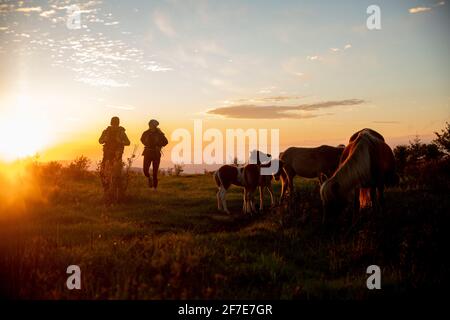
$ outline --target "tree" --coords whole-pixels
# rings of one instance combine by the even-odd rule
[[[436,144],[432,143],[430,144],[424,145],[424,153],[426,160],[430,161],[439,160],[442,156],[443,155],[439,148]]]
[[[396,160],[396,164],[399,171],[402,172],[406,166],[409,154],[409,150],[408,146],[404,145],[399,145],[394,148],[393,152]]]
[[[408,162],[412,162],[413,163],[418,161],[424,153],[424,146],[422,143],[420,138],[416,135],[414,139],[408,143],[410,143],[410,144],[408,148],[409,154]]]
[[[439,148],[439,149],[447,154],[450,154],[450,123],[446,121],[446,127],[440,131],[442,132],[441,133],[435,132],[435,135],[438,137],[432,142],[435,143]]]
[[[71,177],[74,178],[83,178],[89,175],[89,171],[90,161],[86,156],[81,155],[71,162],[66,169],[67,174]]]

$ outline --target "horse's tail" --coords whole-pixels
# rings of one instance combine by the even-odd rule
[[[360,208],[366,208],[371,207],[372,203],[371,199],[370,188],[360,188],[359,192],[359,196]]]

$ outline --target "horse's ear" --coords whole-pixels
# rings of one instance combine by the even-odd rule
[[[320,173],[319,178],[319,184],[322,185],[328,178],[326,174],[324,173]]]

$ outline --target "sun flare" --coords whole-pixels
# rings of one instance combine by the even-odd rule
[[[0,158],[9,161],[25,157],[34,155],[48,145],[51,139],[49,132],[50,125],[44,115],[38,102],[25,95],[21,95],[17,99],[16,103],[10,108],[4,111],[0,118],[0,135],[3,141],[0,145]]]

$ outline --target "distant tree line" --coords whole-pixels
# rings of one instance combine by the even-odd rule
[[[441,189],[448,190],[450,181],[448,181],[450,177],[450,123],[446,122],[446,127],[439,132],[435,132],[436,138],[429,143],[422,143],[421,139],[417,136],[407,145],[399,145],[395,147],[393,151],[396,159],[397,168],[404,181],[408,182],[408,185],[425,186],[430,186],[434,189]]]
[[[438,161],[449,156],[450,154],[450,123],[446,123],[446,128],[439,133],[435,131],[436,138],[430,144],[422,143],[421,139],[417,136],[407,145],[399,145],[395,147],[393,151],[397,162],[398,171],[403,172],[408,165],[414,165],[421,162]]]

